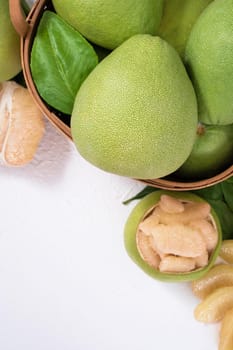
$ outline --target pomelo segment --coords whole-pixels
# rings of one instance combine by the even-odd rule
[[[198,298],[203,299],[205,298],[218,288],[229,286],[233,286],[233,266],[232,266],[225,264],[220,264],[211,268],[202,278],[192,282],[192,290],[195,296],[200,297]]]
[[[221,329],[220,331],[220,335],[219,350],[232,350],[233,348],[233,308],[227,312],[222,321]]]
[[[233,264],[233,240],[227,240],[223,241],[219,255],[223,259],[227,262],[231,264]]]
[[[197,320],[201,322],[208,323],[214,323],[222,320],[228,310],[233,307],[233,286],[228,286],[226,287],[222,287],[217,289],[209,295],[196,307],[194,311],[194,315]]]

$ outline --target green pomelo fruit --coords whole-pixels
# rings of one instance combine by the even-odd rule
[[[158,34],[161,37],[173,46],[177,50],[179,54],[183,57],[187,40],[194,24],[201,13],[205,8],[213,0],[165,0],[164,5],[164,10],[162,19]]]
[[[161,20],[163,5],[163,0],[110,0],[106,1],[96,0],[52,0],[53,4],[57,13],[73,26],[88,39],[94,43],[109,49],[113,49],[120,45],[123,41],[136,34],[142,34],[146,33],[155,35]]]
[[[131,37],[96,66],[84,82],[77,94],[71,119],[71,129],[73,138],[79,152],[87,160],[103,170],[125,176],[136,178],[155,178],[162,177],[174,171],[182,165],[189,155],[194,144],[197,125],[197,106],[195,93],[181,60],[176,50],[160,38],[144,34]]]
[[[218,174],[222,171],[226,170],[226,168],[232,165],[233,161],[233,123],[232,125],[222,126],[199,126],[197,133],[196,140],[192,151],[189,157],[181,167],[176,173],[179,179],[194,180],[202,179],[211,177]]]
[[[220,223],[215,211],[211,208],[211,215],[215,222],[218,234],[218,241],[216,246],[209,258],[208,264],[204,268],[200,268],[190,272],[180,273],[169,273],[161,272],[147,264],[141,257],[137,248],[136,237],[137,230],[139,225],[145,216],[159,201],[162,194],[165,194],[181,200],[185,202],[205,202],[205,200],[194,194],[189,192],[184,192],[164,191],[160,190],[149,194],[139,201],[130,214],[126,222],[124,232],[124,241],[126,250],[130,258],[146,273],[153,278],[163,281],[172,282],[180,282],[196,280],[201,277],[212,267],[218,256],[221,247],[222,239],[222,233]]]
[[[11,79],[20,72],[21,68],[20,51],[20,39],[13,26],[10,19],[9,8],[9,0],[1,0],[0,3],[0,82]]]
[[[197,94],[200,121],[206,124],[212,124],[225,125],[233,123],[233,0],[214,0],[202,13],[196,22],[192,30],[188,40],[185,55],[187,66]]]

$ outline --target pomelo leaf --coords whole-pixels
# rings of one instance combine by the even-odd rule
[[[233,238],[233,213],[229,207],[224,201],[218,200],[213,200],[209,199],[208,201],[212,208],[214,209],[218,216],[222,229],[223,238],[224,240],[231,239]]]
[[[21,5],[24,12],[26,16],[29,14],[31,6],[30,6],[26,0],[21,0]]]
[[[128,204],[132,201],[134,200],[138,200],[143,198],[147,195],[151,193],[157,191],[155,190],[160,190],[158,189],[153,187],[147,186],[146,187],[134,196],[124,201],[123,204],[127,205]]]
[[[204,198],[208,200],[224,200],[224,197],[222,189],[221,183],[217,183],[219,184],[215,184],[215,185],[200,189],[201,190],[195,190],[195,193],[203,198]]]
[[[68,24],[56,14],[50,11],[45,11],[42,17],[33,43],[30,62],[32,75],[34,81],[37,89],[40,95],[49,105],[66,114],[71,114],[75,97],[82,83],[98,63],[98,58],[93,48],[80,33]]]
[[[221,183],[225,201],[231,210],[233,211],[233,177]]]

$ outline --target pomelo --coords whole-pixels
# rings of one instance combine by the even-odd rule
[[[106,1],[96,0],[52,0],[53,4],[57,13],[62,17],[88,39],[94,43],[109,49],[113,49],[118,46],[124,41],[135,34],[144,33],[155,35],[159,26],[162,14],[163,6],[163,0],[110,0]]]
[[[194,24],[199,16],[212,0],[164,0],[164,10],[161,23],[159,29],[158,35],[160,36],[169,43],[174,46],[180,55],[183,57],[187,40]]]
[[[225,125],[233,123],[233,0],[215,0],[204,10],[196,22],[192,30],[188,40],[185,55],[185,60],[197,94],[200,121],[206,124],[212,124]]]
[[[20,39],[13,26],[10,19],[9,8],[9,0],[1,0],[0,3],[0,82],[11,79],[20,72],[21,68],[20,53]]]
[[[188,157],[194,144],[197,125],[197,108],[196,97],[191,83],[180,58],[176,50],[160,38],[149,35],[136,35],[126,41],[98,64],[83,83],[76,97],[71,119],[71,130],[74,141],[80,154],[87,160],[103,170],[125,176],[136,178],[155,178],[162,177],[176,170]]]
[[[202,179],[217,175],[220,172],[225,170],[232,165],[233,157],[233,124],[224,126],[216,125],[201,125],[198,127],[195,144],[189,157],[176,173],[179,179],[194,180]]]

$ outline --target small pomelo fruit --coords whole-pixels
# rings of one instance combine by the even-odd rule
[[[199,125],[197,131],[196,140],[190,156],[176,173],[179,179],[194,180],[207,178],[216,175],[228,167],[232,165],[233,157],[233,124],[224,126],[216,125]]]
[[[164,5],[164,10],[162,19],[158,34],[160,36],[174,47],[183,58],[187,40],[194,24],[201,13],[205,8],[213,0],[165,0]]]
[[[71,119],[71,129],[73,138],[79,152],[87,160],[103,170],[125,176],[144,179],[161,177],[169,174],[181,166],[188,157],[194,144],[197,125],[197,107],[195,93],[181,60],[174,48],[158,37],[147,35],[136,35],[125,42],[97,65],[84,82],[77,95]]]
[[[233,0],[215,0],[204,10],[196,22],[188,39],[185,56],[186,63],[197,94],[200,121],[206,124],[212,124],[225,125],[233,123]]]
[[[163,0],[110,0],[106,1],[96,0],[52,0],[53,4],[57,13],[62,17],[88,39],[94,43],[109,49],[113,49],[118,46],[124,41],[135,34],[142,34],[146,33],[154,35],[156,34],[161,19],[163,7]]]
[[[20,39],[13,26],[10,19],[9,8],[9,0],[1,0],[0,3],[0,82],[7,80],[12,78],[19,73],[21,69],[20,52]]]

